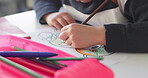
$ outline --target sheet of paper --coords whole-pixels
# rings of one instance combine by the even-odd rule
[[[127,57],[131,56],[127,53],[115,53],[113,54],[108,56],[104,56],[104,60],[103,60],[100,62],[110,67],[113,65],[117,64],[127,59],[129,58]]]
[[[49,27],[41,29],[29,34],[32,38],[33,41],[37,41],[37,42],[50,46],[63,51],[67,53],[71,54],[77,57],[87,57],[77,51],[75,50],[77,49],[72,48],[64,43],[64,41],[63,41],[58,37],[60,32],[61,31],[59,31],[52,27]],[[120,62],[124,60],[128,57],[128,55],[123,53],[123,54],[116,53],[114,54],[106,54],[106,53],[105,51],[104,60],[101,61],[102,63],[108,66],[111,66]],[[92,56],[87,56],[90,57]]]
[[[43,44],[53,47],[68,53],[74,55],[75,56],[82,57],[83,55],[79,53],[74,49],[64,43],[64,41],[63,41],[58,37],[60,32],[61,31],[59,31],[52,27],[46,27],[48,28],[44,28],[40,30],[38,30],[34,32],[29,34],[30,35],[32,40],[35,41],[36,41]]]
[[[7,21],[6,19],[1,17],[0,20],[0,35],[9,34],[25,34],[25,32],[20,29],[16,26]]]

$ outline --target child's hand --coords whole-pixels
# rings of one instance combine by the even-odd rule
[[[67,45],[70,45],[74,48],[84,48],[89,47],[91,46],[101,44],[99,45],[104,45],[106,44],[105,37],[105,27],[103,26],[94,27],[80,24],[73,23],[73,24],[68,25],[62,28],[61,31],[60,35],[59,37],[63,40],[64,40]]]
[[[54,13],[49,14],[44,16],[46,17],[44,17],[49,26],[52,26],[58,28],[59,30],[63,27],[69,24],[74,23],[75,23],[75,21],[72,17],[72,15],[71,17],[68,13],[64,12],[56,12]]]

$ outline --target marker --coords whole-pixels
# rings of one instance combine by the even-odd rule
[[[26,58],[31,57],[50,57],[58,55],[56,53],[46,52],[34,52],[24,51],[26,52],[22,51],[0,51],[0,56],[7,57],[28,57]]]
[[[57,61],[48,61],[54,64],[59,65],[66,67],[67,67],[67,65],[60,63]],[[14,46],[12,48],[17,51],[27,51],[27,50]]]
[[[79,58],[38,58],[38,60],[51,61],[63,61],[76,60],[81,60],[86,59],[88,58],[81,57]],[[104,58],[101,56],[97,57],[92,57],[90,58],[94,58],[99,60],[102,60]]]

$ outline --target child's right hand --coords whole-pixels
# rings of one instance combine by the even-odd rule
[[[46,21],[49,26],[52,26],[59,29],[59,30],[63,27],[69,24],[74,23],[75,23],[75,21],[72,16],[71,17],[68,13],[64,12],[53,12],[55,13],[51,13],[44,16],[45,21]]]

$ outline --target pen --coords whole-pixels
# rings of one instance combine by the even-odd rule
[[[0,55],[0,60],[8,64],[21,70],[24,72],[25,72],[32,76],[36,78],[43,78],[41,76],[27,68],[16,63],[12,61],[1,56]]]
[[[38,58],[38,60],[51,61],[63,61],[76,60],[82,60],[87,58],[81,57],[77,58]],[[101,56],[97,57],[92,57],[90,58],[94,58],[99,60],[102,60],[104,58]]]
[[[60,63],[57,61],[48,61],[54,64],[59,65],[66,67],[67,67],[67,65]],[[14,46],[12,48],[17,51],[27,51],[27,50]]]
[[[26,52],[22,51],[0,51],[0,55],[4,57],[50,57],[58,55],[57,54],[49,52],[34,52],[24,51]]]

